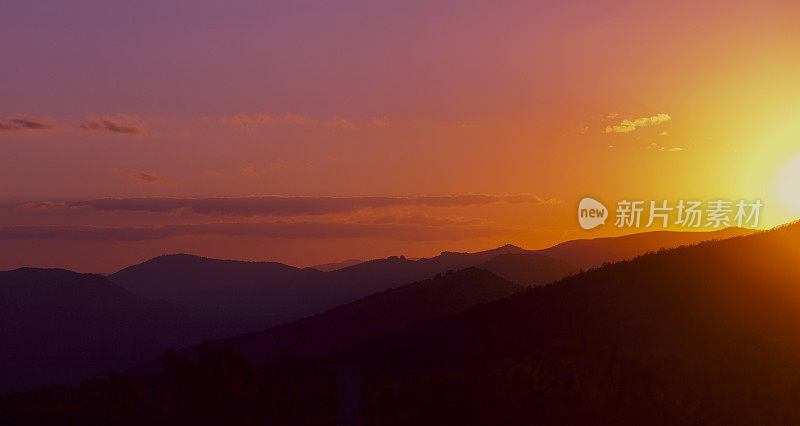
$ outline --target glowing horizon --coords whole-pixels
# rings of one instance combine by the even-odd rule
[[[589,195],[610,204],[622,199],[657,200],[763,200],[761,230],[800,218],[800,120],[800,96],[797,3],[777,1],[740,1],[734,9],[722,1],[651,4],[630,1],[537,3],[510,1],[490,5],[474,2],[243,2],[228,7],[212,2],[162,2],[136,7],[86,0],[67,6],[58,1],[13,2],[0,15],[0,34],[8,63],[0,87],[0,186],[0,227],[39,227],[37,237],[0,237],[0,267],[51,266],[107,271],[167,252],[184,251],[216,257],[279,261],[302,266],[348,259],[394,255],[429,256],[443,250],[473,251],[509,243],[539,249],[568,239],[601,237],[636,231],[605,226],[586,232],[577,226],[574,209],[579,199]],[[98,209],[86,204],[103,197],[199,199],[252,196],[311,197],[315,201],[261,214],[202,213],[188,208]],[[167,226],[193,230],[157,239],[65,238],[63,233],[46,234],[49,227],[156,228]],[[259,236],[238,230],[207,232],[211,225],[230,223],[244,230],[259,227]],[[464,197],[477,194],[498,198],[468,203]],[[427,196],[426,202],[385,201]],[[346,199],[335,209],[325,197]]]

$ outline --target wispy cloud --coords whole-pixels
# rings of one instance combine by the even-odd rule
[[[93,116],[88,118],[84,123],[80,125],[81,129],[89,131],[104,131],[117,134],[135,136],[142,136],[147,134],[147,131],[135,116],[121,115],[115,118],[104,116]]]
[[[524,231],[519,229],[493,226],[469,225],[443,226],[429,226],[410,224],[376,224],[313,222],[291,222],[237,223],[226,223],[185,224],[148,227],[105,227],[83,226],[8,226],[0,227],[0,239],[42,239],[135,241],[154,240],[195,235],[255,236],[269,238],[322,240],[323,239],[351,239],[378,238],[408,241],[457,240],[516,234]]]
[[[247,166],[249,167],[243,167],[240,169],[240,173],[246,177],[251,178],[255,178],[259,177],[259,174],[254,167]]]
[[[439,217],[433,216],[423,213],[412,213],[414,214],[394,215],[388,215],[377,217],[371,221],[375,224],[387,224],[392,223],[413,225],[436,226],[467,225],[477,225],[482,222],[477,219]]]
[[[313,118],[298,114],[292,113],[288,113],[281,115],[255,114],[242,114],[230,117],[226,117],[222,119],[223,123],[236,129],[244,131],[249,130],[258,125],[278,123],[283,123],[309,127],[320,127],[343,128],[352,129],[358,127],[370,126],[375,127],[389,127],[390,123],[387,117],[378,118],[357,122],[338,117],[326,120]]]
[[[263,216],[294,216],[351,213],[359,210],[400,207],[464,207],[497,203],[526,204],[561,204],[559,200],[541,198],[531,194],[500,195],[484,194],[456,194],[451,195],[399,197],[370,196],[350,197],[293,197],[271,196],[202,198],[203,199],[156,197],[130,198],[102,198],[91,200],[71,202],[70,206],[91,208],[102,211],[133,211],[170,212],[186,209],[198,214],[248,217]]]
[[[331,120],[319,120],[310,118],[297,114],[292,114],[291,113],[283,115],[283,122],[292,123],[305,126],[317,127],[321,126],[328,127],[354,128],[356,124],[341,118],[335,118]]]
[[[665,113],[662,113],[648,117],[637,118],[633,120],[625,119],[616,125],[610,125],[605,128],[605,133],[626,133],[631,132],[639,128],[649,126],[660,124],[669,121],[672,119],[670,115]]]
[[[163,184],[169,182],[165,178],[157,174],[150,172],[135,171],[133,172],[124,172],[114,169],[110,169],[109,173],[122,179],[131,181],[136,182],[148,184]]]
[[[662,146],[654,142],[647,146],[647,150],[652,150],[666,152],[678,152],[683,151],[683,148],[679,147],[672,147]]]
[[[269,123],[273,121],[273,117],[262,114],[256,114],[250,115],[243,114],[222,119],[223,123],[239,130],[249,130],[252,125]]]
[[[4,118],[0,117],[0,132],[11,132],[34,131],[50,130],[54,128],[53,125],[40,118],[21,115],[17,115],[10,118]]]
[[[27,210],[61,210],[67,208],[67,204],[64,202],[57,202],[43,201],[41,202],[31,202],[25,203],[19,206],[21,208]]]
[[[370,125],[377,127],[389,127],[392,125],[387,117],[377,119],[373,119],[370,121]]]

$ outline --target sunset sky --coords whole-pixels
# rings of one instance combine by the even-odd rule
[[[332,1],[138,2],[11,0],[0,5],[0,183],[0,268],[40,265],[103,273],[165,253],[185,252],[212,257],[279,261],[299,266],[357,258],[436,255],[442,250],[473,251],[510,243],[537,249],[565,240],[635,232],[608,225],[589,231],[578,228],[575,211],[580,198],[590,195],[612,207],[619,200],[762,199],[762,229],[800,217],[800,45],[800,4],[793,1],[583,1],[531,2]]]

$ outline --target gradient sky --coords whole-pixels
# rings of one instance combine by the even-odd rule
[[[619,234],[612,226],[585,232],[578,227],[574,210],[580,197],[589,195],[613,205],[619,199],[763,199],[763,227],[776,226],[800,215],[800,87],[800,4],[790,1],[618,1],[500,2],[347,1],[193,1],[4,1],[0,7],[0,46],[5,53],[0,78],[0,268],[49,265],[104,273],[163,253],[186,252],[215,257],[281,261],[300,266],[338,260],[392,255],[429,256],[444,250],[478,250],[512,242],[532,249],[569,239]]]

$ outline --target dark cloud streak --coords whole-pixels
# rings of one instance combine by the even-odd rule
[[[39,118],[27,116],[19,116],[19,115],[8,119],[0,118],[0,132],[32,131],[50,130],[54,128],[54,126]]]
[[[319,215],[337,213],[351,213],[359,210],[398,207],[464,207],[504,202],[508,203],[557,204],[558,200],[545,200],[530,194],[504,195],[474,194],[457,194],[455,195],[399,197],[368,196],[356,197],[289,197],[273,196],[251,197],[208,198],[202,199],[154,197],[132,198],[104,198],[68,203],[72,207],[88,207],[96,210],[109,212],[118,211],[173,212],[183,209],[188,209],[198,214],[248,217],[263,216],[287,216]]]
[[[170,225],[154,227],[104,227],[82,226],[10,226],[0,227],[0,239],[36,239],[142,241],[198,235],[242,236],[293,239],[344,239],[375,238],[420,241],[469,239],[514,234],[523,231],[518,229],[487,226],[428,226],[401,224],[370,224],[307,222],[271,222],[267,223],[217,223]]]
[[[90,118],[80,126],[81,129],[89,131],[93,131],[97,130],[126,135],[137,136],[147,135],[146,129],[141,125],[120,120],[108,117],[96,116]],[[125,120],[131,121],[131,117],[125,117]]]
[[[162,184],[167,183],[167,179],[157,174],[150,172],[143,172],[139,171],[131,172],[123,172],[113,169],[109,171],[109,172],[117,177],[135,182],[143,183],[148,184]]]

